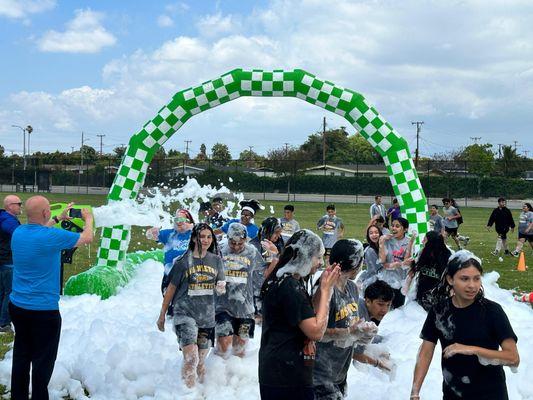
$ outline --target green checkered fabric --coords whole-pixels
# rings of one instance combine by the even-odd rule
[[[280,70],[269,71],[257,70],[247,71],[236,69],[217,78],[178,92],[167,105],[160,109],[156,116],[145,124],[141,130],[131,138],[128,147],[110,191],[108,201],[114,201],[135,198],[143,184],[149,164],[157,150],[192,116],[242,96],[281,97],[296,97],[335,113],[347,119],[362,136],[376,149],[383,158],[395,193],[399,201],[403,215],[409,220],[411,229],[418,231],[420,241],[428,230],[428,208],[426,199],[406,142],[361,94],[321,79],[303,70],[286,71]],[[130,226],[123,225],[103,229],[98,255],[98,265],[120,265],[126,254],[130,238]]]

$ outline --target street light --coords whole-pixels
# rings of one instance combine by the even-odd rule
[[[27,162],[26,157],[26,140],[25,135],[27,131],[28,133],[28,149],[29,147],[29,138],[32,131],[33,133],[33,129],[31,125],[27,125],[26,129],[18,125],[12,125],[12,127],[20,128],[23,132],[23,190],[25,193],[26,189],[25,181],[26,171]]]

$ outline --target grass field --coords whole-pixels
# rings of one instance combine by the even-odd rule
[[[482,259],[485,272],[496,270],[501,276],[499,281],[500,287],[525,291],[533,291],[533,268],[526,272],[516,272],[517,259],[511,256],[505,256],[502,263],[489,253],[494,247],[496,234],[485,229],[486,222],[491,210],[480,208],[461,208],[465,222],[461,226],[460,233],[470,237],[468,248]],[[356,204],[337,204],[337,215],[342,218],[346,227],[346,237],[364,240],[365,228],[368,222],[368,205]],[[65,280],[74,275],[86,270],[95,264],[100,232],[97,232],[94,243],[90,246],[79,249],[75,253],[73,264],[65,266]],[[296,217],[302,228],[308,228],[316,231],[316,222],[325,212],[325,203],[294,202]],[[88,204],[92,206],[99,206],[106,203],[106,196],[96,195],[76,195],[50,194],[46,196],[51,203],[73,201],[79,204]],[[145,227],[133,227],[129,251],[146,250],[156,247],[155,243],[147,240],[144,236]],[[256,223],[260,223],[265,217],[270,216],[270,205],[274,208],[275,216],[281,216],[285,202],[268,201],[263,203],[266,209],[256,215]],[[0,358],[2,358],[12,345],[13,335],[3,333],[0,337]],[[509,242],[512,250],[516,243],[516,235],[511,233]],[[526,259],[533,259],[531,248],[526,244]],[[23,200],[31,195],[23,193],[18,195]],[[4,388],[0,386],[0,398],[3,398]],[[514,211],[513,216],[517,219],[519,211]],[[1,198],[9,193],[0,193]],[[26,222],[23,214],[21,221]]]

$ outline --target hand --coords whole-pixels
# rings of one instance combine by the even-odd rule
[[[330,293],[332,288],[337,281],[340,275],[340,266],[336,263],[324,270],[320,278],[320,288]]]
[[[93,217],[91,212],[88,208],[84,208],[81,210],[82,218],[85,221],[87,221],[87,219],[91,219]]]
[[[159,317],[157,321],[157,326],[159,331],[164,332],[165,330],[165,326],[164,328],[165,322],[165,313],[163,312],[161,312]]]
[[[155,227],[152,227],[146,231],[146,238],[150,240],[158,240],[159,232],[159,228]]]
[[[73,202],[71,202],[67,204],[67,206],[59,216],[58,218],[60,221],[73,219],[69,216],[69,212],[75,203]]]
[[[277,254],[278,252],[277,248],[274,243],[273,243],[269,240],[265,239],[261,241],[261,245],[263,249],[269,251],[273,254]]]
[[[418,234],[418,232],[416,231],[412,231],[411,234],[411,241],[413,241],[417,238]]]
[[[384,242],[391,239],[392,237],[392,235],[390,234],[384,234],[386,235],[382,235],[379,240],[380,244],[384,244]]]
[[[222,295],[226,293],[226,281],[218,281],[216,285],[216,286],[215,290],[218,295]]]
[[[464,345],[457,343],[455,343],[448,346],[444,349],[443,354],[444,358],[450,358],[455,355],[458,354],[469,355],[473,355],[474,351],[471,346]]]

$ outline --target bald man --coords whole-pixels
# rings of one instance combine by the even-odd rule
[[[11,292],[13,268],[12,264],[11,239],[13,233],[20,224],[18,217],[21,213],[22,203],[19,197],[15,195],[7,195],[3,201],[3,209],[0,209],[0,333],[7,332],[12,332],[11,321],[8,310],[9,296]]]
[[[9,309],[15,330],[11,384],[11,399],[28,399],[30,376],[30,366],[32,373],[32,399],[48,399],[48,384],[53,371],[59,343],[61,324],[61,317],[59,312],[61,251],[89,243],[93,241],[93,219],[89,210],[82,209],[82,217],[85,222],[85,227],[82,233],[75,233],[48,226],[54,223],[50,218],[50,204],[44,196],[33,196],[26,201],[25,206],[28,223],[20,226],[13,233],[11,243],[13,259],[13,284],[10,298]],[[67,218],[65,212],[60,218]]]

